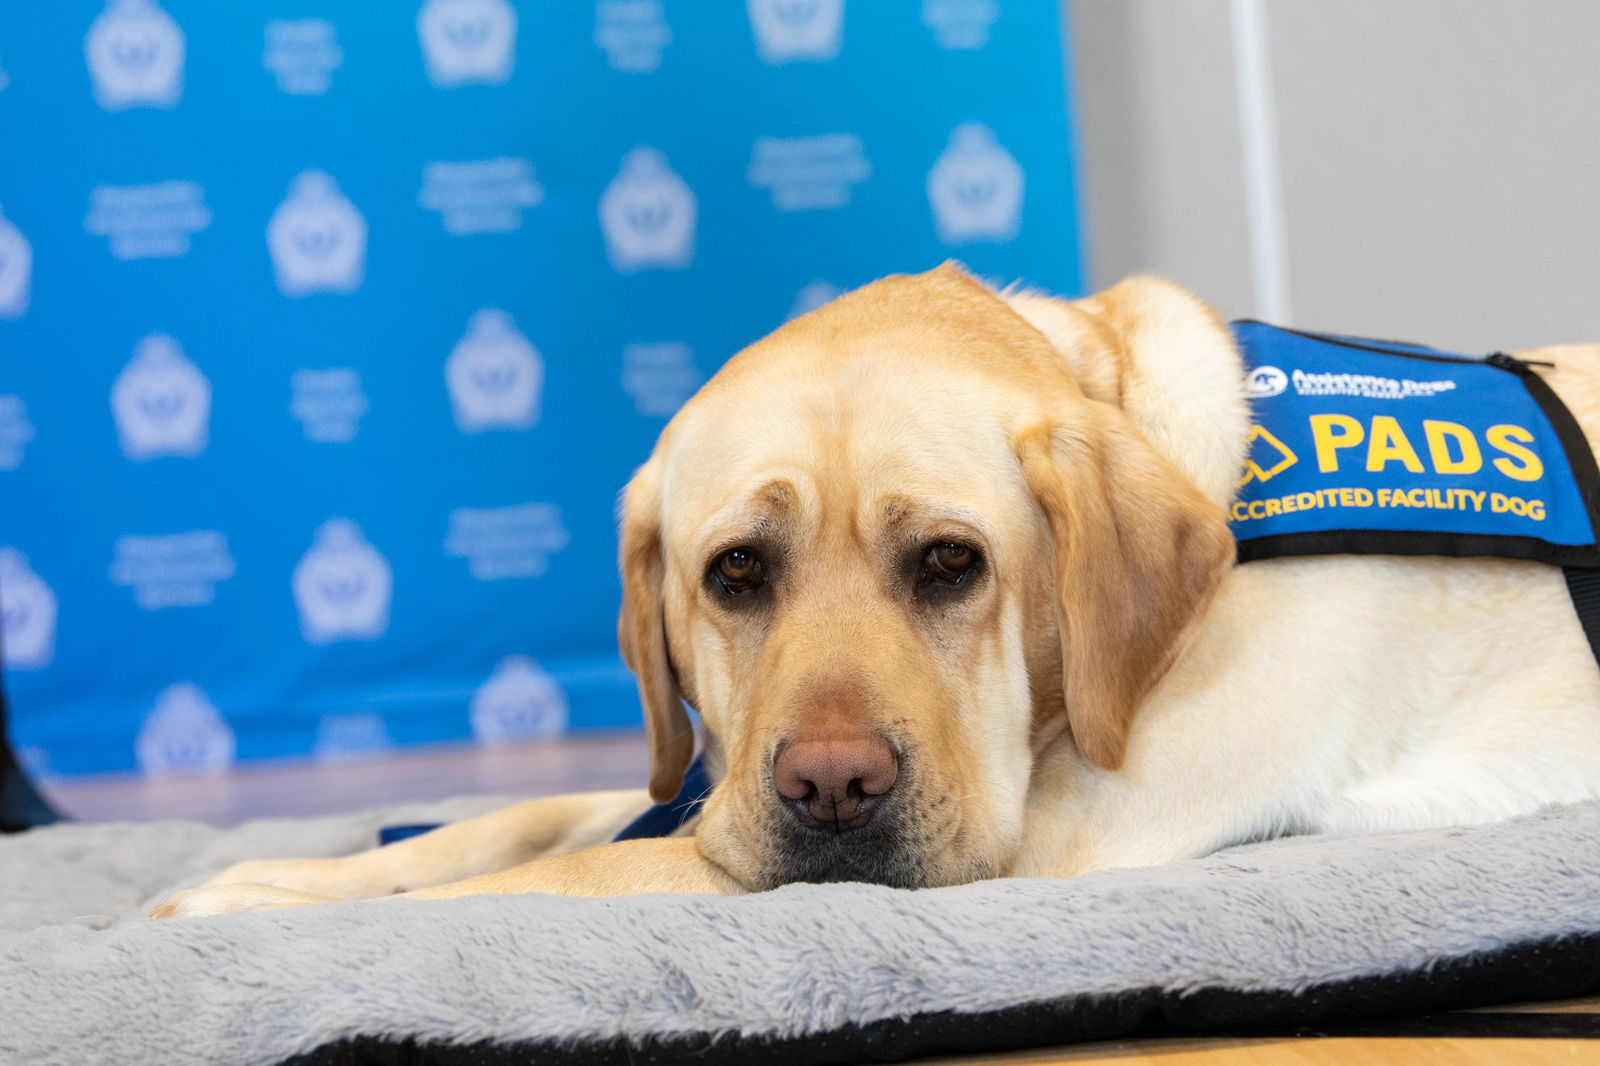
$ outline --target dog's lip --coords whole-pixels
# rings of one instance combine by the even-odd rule
[[[807,798],[793,799],[785,798],[782,802],[790,811],[804,829],[827,835],[837,835],[865,828],[870,823],[884,796],[867,795],[858,800],[856,813],[851,818],[825,821],[812,815]]]

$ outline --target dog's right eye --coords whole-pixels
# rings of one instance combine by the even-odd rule
[[[759,555],[752,549],[740,547],[729,550],[716,558],[712,566],[712,573],[724,590],[732,594],[749,592],[765,583],[764,565]]]
[[[938,542],[928,547],[923,557],[919,577],[919,585],[926,587],[937,586],[952,588],[962,585],[976,572],[980,561],[977,551],[967,545],[955,542]]]

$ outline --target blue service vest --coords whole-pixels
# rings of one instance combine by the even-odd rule
[[[1245,320],[1232,326],[1247,367],[1246,388],[1253,410],[1250,449],[1230,517],[1242,561],[1285,555],[1348,553],[1509,557],[1583,568],[1600,567],[1600,474],[1585,436],[1556,394],[1527,362],[1502,354],[1474,358],[1415,345],[1300,332]]]

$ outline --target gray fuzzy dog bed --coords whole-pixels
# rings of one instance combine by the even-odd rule
[[[344,853],[368,845],[378,825],[405,820],[461,818],[497,805],[478,799],[311,820],[257,822],[226,831],[182,823],[63,826],[0,839],[0,1062],[39,1064],[669,1062],[778,1064],[894,1060],[937,1051],[992,1050],[1157,1031],[1211,1032],[1299,1026],[1600,991],[1600,803],[1561,808],[1502,826],[1381,836],[1288,838],[1159,868],[1104,871],[1068,881],[1011,880],[916,892],[861,885],[796,885],[744,898],[650,896],[606,901],[536,896],[346,904],[186,921],[147,922],[141,913],[164,893],[243,858]]]

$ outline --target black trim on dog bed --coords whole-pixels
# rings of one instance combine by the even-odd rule
[[[758,1061],[764,1066],[810,1066],[837,1063],[902,1061],[924,1055],[1005,1051],[1137,1036],[1394,1036],[1541,1037],[1600,1039],[1600,1015],[1437,1014],[1517,1001],[1575,998],[1600,992],[1600,932],[1504,947],[1393,974],[1325,983],[1300,993],[1281,990],[1200,989],[1189,993],[1159,988],[1024,1004],[982,1013],[935,1012],[784,1039],[707,1035],[656,1037],[637,1042],[618,1039],[564,1044],[547,1041],[452,1043],[366,1035],[334,1042],[282,1061],[281,1066],[537,1066],[556,1063],[631,1066],[674,1063],[720,1066]]]
[[[1577,1040],[1600,1040],[1600,1013],[1523,1012],[1511,1011],[1477,1011],[1437,1014],[1413,1018],[1381,1019],[1288,1030],[1281,1035],[1298,1037],[1548,1039]],[[1251,1033],[1256,1036],[1277,1034]]]

